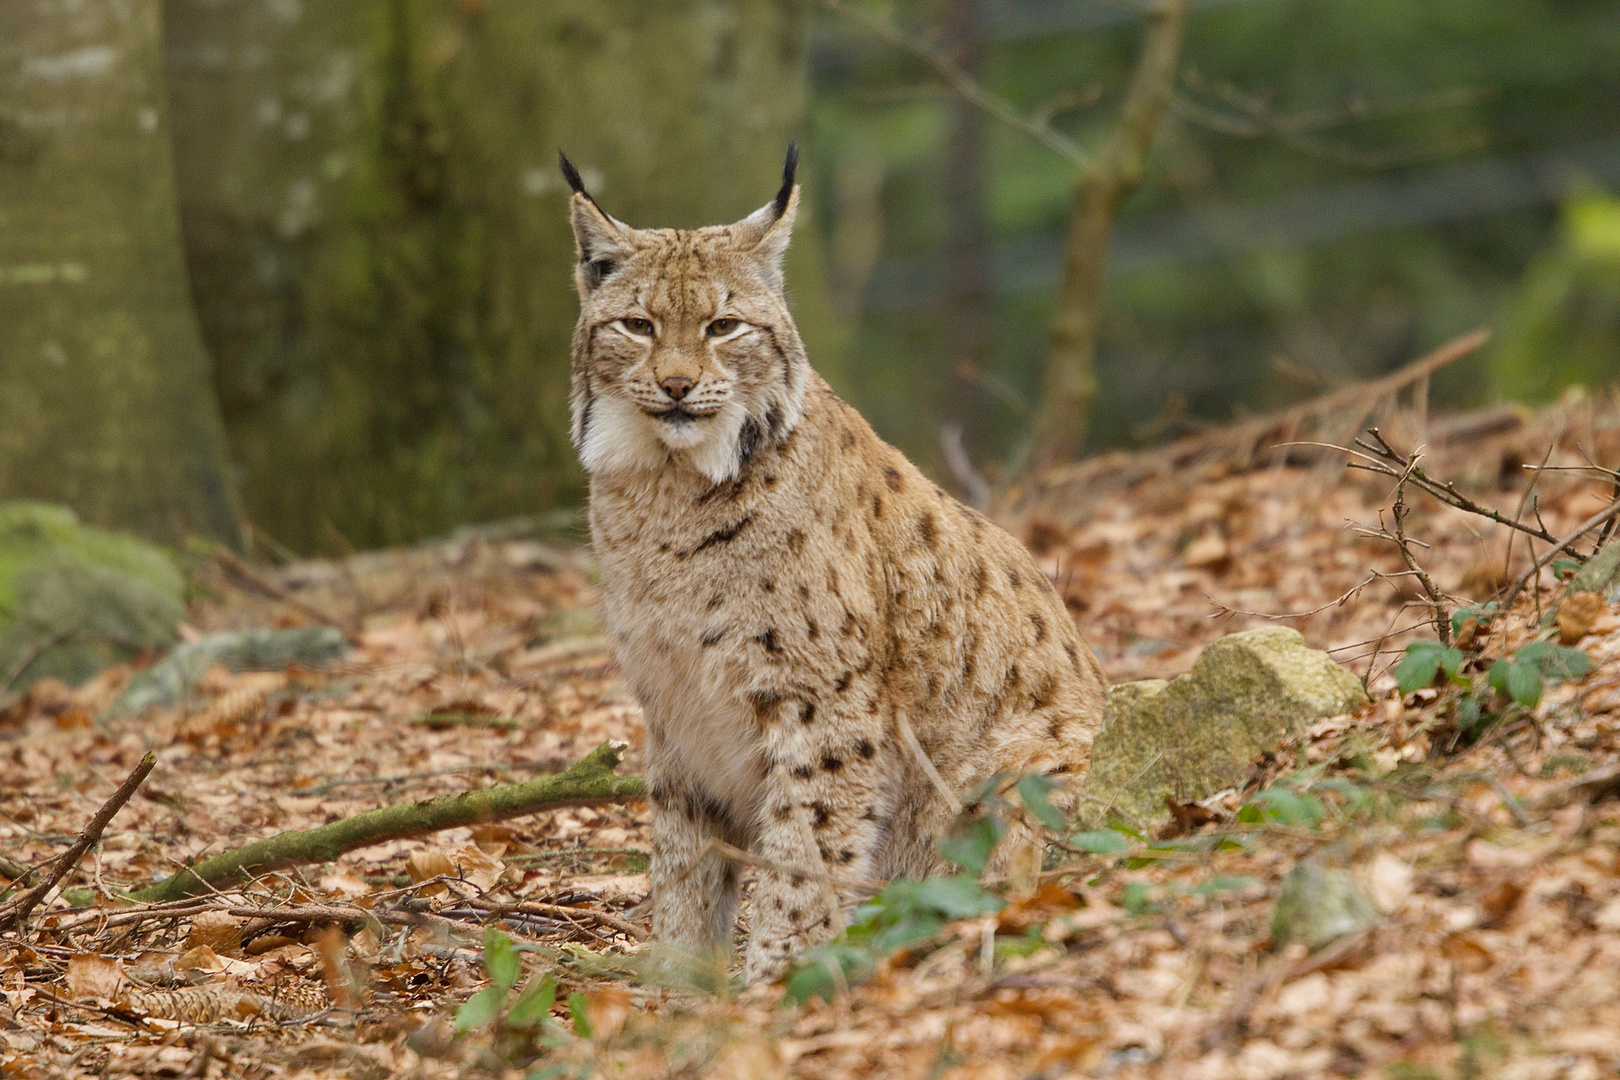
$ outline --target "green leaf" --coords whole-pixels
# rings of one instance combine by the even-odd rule
[[[1032,774],[1022,777],[1016,786],[1020,799],[1027,810],[1048,829],[1060,834],[1068,825],[1066,814],[1050,803],[1048,795],[1057,786],[1045,776]]]
[[[876,970],[876,964],[870,953],[839,942],[831,942],[805,951],[797,958],[795,969],[786,982],[783,1002],[790,1005],[797,1005],[818,996],[831,1003],[838,990],[838,985],[833,973],[834,967],[840,972],[846,986],[855,986]]]
[[[1559,558],[1552,561],[1551,568],[1556,577],[1561,578],[1578,572],[1582,565],[1578,560],[1567,558]]]
[[[984,889],[975,878],[963,875],[928,879],[916,885],[913,895],[914,903],[951,920],[974,918],[1001,910],[1006,904],[1000,897]]]
[[[1191,891],[1194,895],[1207,896],[1225,892],[1237,893],[1246,891],[1261,884],[1258,879],[1245,875],[1219,874],[1207,882],[1195,887]]]
[[[505,989],[492,985],[484,988],[467,1000],[458,1010],[453,1026],[455,1031],[459,1033],[487,1025],[495,1019],[505,998]]]
[[[1457,708],[1458,723],[1465,731],[1472,731],[1479,725],[1482,717],[1482,712],[1478,698],[1473,695],[1465,695],[1459,700]]]
[[[493,982],[499,986],[503,994],[513,986],[521,974],[521,960],[510,938],[499,930],[490,927],[485,933],[483,957],[486,968]]]
[[[1111,829],[1105,829],[1077,833],[1069,837],[1068,844],[1097,855],[1114,855],[1128,850],[1129,846],[1128,840],[1118,832]]]
[[[1404,696],[1431,685],[1440,668],[1442,647],[1436,642],[1415,642],[1407,646],[1404,657],[1395,668],[1399,692]]]
[[[589,1018],[588,1002],[586,996],[580,993],[572,993],[568,999],[569,1009],[576,1035],[583,1039],[592,1039],[592,1028]]]
[[[1258,792],[1248,800],[1249,804],[1258,807],[1263,815],[1261,819],[1295,827],[1313,828],[1322,822],[1326,815],[1325,809],[1320,801],[1312,796],[1300,793],[1285,787],[1271,787]]]
[[[1449,680],[1455,683],[1463,682],[1460,670],[1464,658],[1462,653],[1456,648],[1445,648],[1439,652],[1439,666],[1447,675]]]
[[[1544,679],[1539,667],[1533,664],[1515,661],[1508,665],[1505,681],[1507,691],[1510,697],[1519,704],[1531,709],[1540,701],[1544,687]]]
[[[1126,885],[1121,906],[1132,915],[1138,915],[1147,911],[1150,906],[1150,893],[1154,886],[1145,882],[1133,882]]]
[[[964,825],[958,825],[951,836],[940,844],[940,853],[942,857],[971,873],[976,877],[982,874],[990,856],[1003,831],[1001,824],[992,815],[984,815]]]
[[[528,1028],[541,1026],[548,1019],[550,1011],[555,1001],[557,982],[551,975],[536,977],[530,980],[513,1004],[507,1015],[506,1022],[511,1027]]]

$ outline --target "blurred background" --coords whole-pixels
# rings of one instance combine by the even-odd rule
[[[794,309],[817,368],[889,438],[948,486],[979,499],[1024,469],[1083,453],[1151,444],[1380,375],[1476,325],[1493,329],[1491,345],[1434,378],[1431,406],[1457,409],[1605,385],[1620,373],[1620,154],[1620,0],[1463,0],[1408,5],[1306,0],[266,0],[11,0],[0,7],[0,497],[65,503],[86,520],[169,542],[200,535],[258,553],[334,554],[437,536],[461,524],[577,508],[584,486],[565,433],[572,250],[555,151],[566,148],[607,210],[637,226],[693,226],[737,219],[772,196],[788,138],[800,138],[805,204],[788,267]]]

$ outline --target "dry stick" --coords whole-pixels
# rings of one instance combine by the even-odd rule
[[[917,737],[903,713],[897,710],[895,716],[896,727],[902,739],[930,781],[951,808],[954,815],[959,815],[963,808],[961,801],[941,776],[931,760],[921,746]]]
[[[1427,475],[1417,464],[1421,454],[1406,456],[1397,451],[1385,440],[1377,426],[1367,430],[1378,445],[1357,438],[1354,444],[1371,455],[1372,465],[1349,463],[1349,467],[1405,479],[1442,502],[1460,510],[1479,516],[1550,543],[1557,539],[1543,527],[1533,528],[1492,508],[1484,506],[1458,492],[1453,481],[1441,482]]]
[[[1403,560],[1422,586],[1432,610],[1434,623],[1440,642],[1448,647],[1451,642],[1451,628],[1449,614],[1445,605],[1443,596],[1412,554],[1404,529],[1405,508],[1404,493],[1408,477],[1403,475],[1397,485],[1392,510],[1394,529],[1394,540]],[[1409,468],[1415,467],[1415,457]]]
[[[1502,603],[1503,612],[1510,611],[1516,598],[1552,559],[1587,532],[1614,519],[1620,512],[1620,497],[1601,511],[1589,518],[1533,562],[1531,567],[1515,584]]]
[[[352,850],[392,840],[422,836],[449,828],[504,820],[550,809],[623,803],[645,799],[645,785],[640,777],[614,775],[625,744],[606,742],[562,773],[539,777],[521,784],[507,785],[416,803],[384,807],[306,831],[286,832],[213,857],[178,872],[165,881],[133,893],[131,898],[142,903],[179,900],[220,884],[227,884],[250,872],[276,870],[307,864],[331,861]]]
[[[214,559],[227,576],[242,588],[285,605],[317,623],[339,627],[352,643],[359,629],[352,621],[338,618],[333,614],[302,601],[285,588],[271,581],[231,552],[222,549],[214,552]]]
[[[1336,598],[1308,611],[1293,613],[1267,613],[1231,608],[1216,601],[1206,593],[1206,597],[1217,610],[1211,614],[1209,618],[1217,618],[1225,616],[1240,615],[1276,620],[1304,618],[1347,603],[1369,585],[1383,577],[1389,576],[1373,570],[1368,578]]]
[[[470,899],[463,902],[473,909],[496,915],[515,914],[570,919],[577,916],[582,916],[605,926],[619,931],[637,940],[645,940],[648,936],[646,931],[630,922],[607,913],[588,908],[567,906],[537,902],[524,902],[508,904],[484,900]]]
[[[149,751],[122,784],[85,827],[71,847],[56,859],[54,868],[49,876],[0,910],[0,932],[13,928],[22,929],[31,911],[78,863],[89,849],[98,842],[105,827],[125,804],[155,767],[156,754]]]

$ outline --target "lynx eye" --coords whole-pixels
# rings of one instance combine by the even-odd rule
[[[654,333],[654,326],[648,319],[636,317],[621,319],[621,325],[636,335],[651,337]]]
[[[706,328],[706,334],[711,337],[723,336],[735,330],[740,324],[740,320],[733,318],[720,318],[709,323]]]

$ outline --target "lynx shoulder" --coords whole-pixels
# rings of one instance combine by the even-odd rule
[[[755,853],[759,864],[745,968],[750,981],[774,978],[797,951],[837,934],[844,909],[877,881],[932,872],[936,839],[953,810],[921,758],[957,793],[999,772],[1084,773],[1104,702],[1103,674],[1038,565],[1018,542],[977,512],[955,501],[891,447],[811,369],[785,300],[781,266],[798,202],[791,148],[782,190],[772,202],[735,224],[688,231],[633,229],[602,212],[564,162],[572,186],[581,312],[572,347],[573,438],[590,478],[592,535],[603,578],[603,616],[646,717],[648,782],[654,808],[652,878],[655,937],[689,949],[730,946],[741,865],[715,852],[710,837]]]

